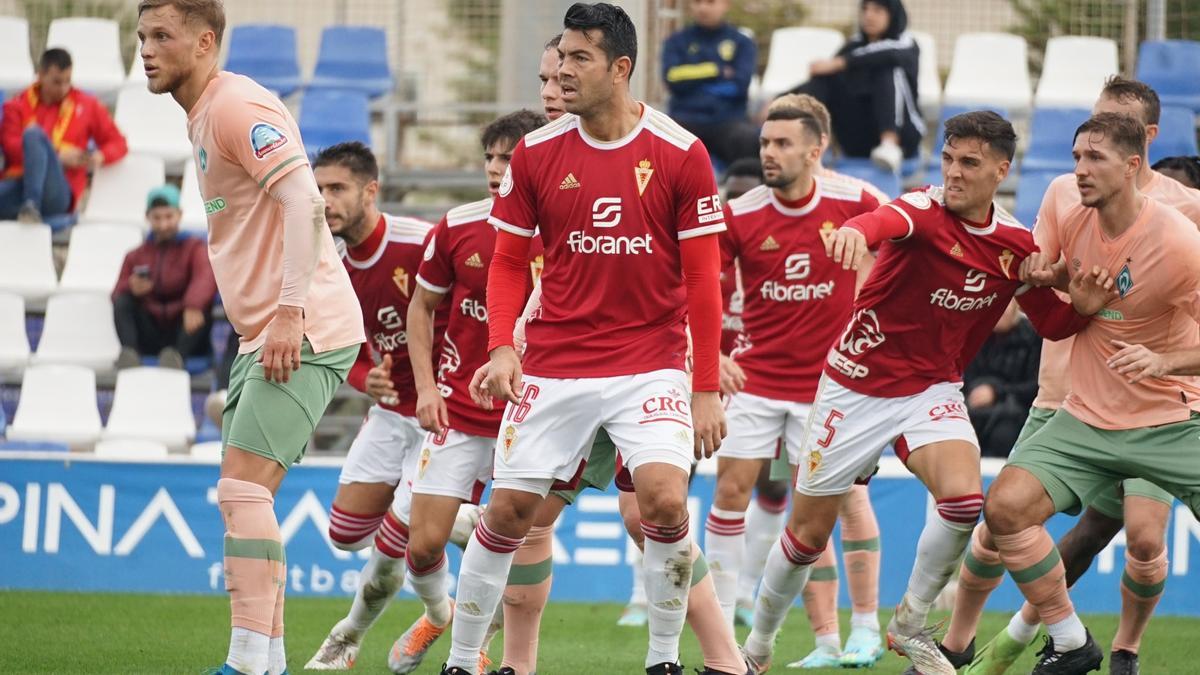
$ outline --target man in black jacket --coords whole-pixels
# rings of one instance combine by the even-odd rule
[[[984,344],[964,373],[964,389],[969,415],[978,436],[983,456],[1007,457],[1019,434],[1038,389],[1038,371],[1040,359],[1041,340],[1031,325],[1021,314],[1014,300],[998,322],[993,333]]]
[[[859,31],[842,47],[834,58],[813,62],[810,66],[811,79],[793,92],[807,93],[821,100],[831,112],[835,136],[844,154],[850,157],[869,157],[882,168],[897,171],[903,158],[916,157],[925,128],[917,103],[918,46],[907,30],[907,15],[901,0],[862,0],[860,7]]]

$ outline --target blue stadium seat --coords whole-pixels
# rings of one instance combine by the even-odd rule
[[[393,80],[390,71],[386,35],[382,29],[370,27],[344,26],[330,26],[323,30],[318,58],[313,77],[309,84],[310,88],[328,88],[360,91],[373,98],[386,94],[393,89]]]
[[[888,171],[877,166],[869,159],[842,157],[838,162],[836,172],[858,178],[874,185],[890,197],[895,199],[901,192],[900,176],[896,173]]]
[[[1021,172],[1046,172],[1063,173],[1073,170],[1074,166],[1072,151],[1075,129],[1090,117],[1090,110],[1071,108],[1038,108],[1033,112],[1029,143],[1021,165]]]
[[[946,120],[959,114],[965,113],[975,109],[961,106],[943,106],[933,140],[928,169],[933,172],[940,172],[941,154],[944,141],[944,128]],[[992,109],[1005,119],[1010,119],[1010,113],[1006,110]],[[929,182],[940,183],[940,178]]]
[[[15,440],[11,441],[0,441],[0,452],[8,451],[17,452],[35,451],[40,452],[69,452],[69,446],[63,443],[48,441],[24,441]]]
[[[1164,106],[1161,111],[1158,136],[1149,148],[1149,159],[1152,164],[1165,157],[1178,156],[1195,156],[1200,154],[1197,144],[1195,123],[1196,117],[1191,109],[1171,106]]]
[[[1164,106],[1183,106],[1200,114],[1200,80],[1196,76],[1196,66],[1200,61],[1200,42],[1184,40],[1168,40],[1164,41],[1147,41],[1142,43],[1139,50],[1136,78],[1152,86],[1158,94]]]
[[[1062,172],[1042,171],[1021,171],[1016,190],[1016,205],[1013,214],[1021,224],[1028,228],[1032,229],[1044,195],[1050,184]]]
[[[299,125],[306,150],[311,157],[324,148],[341,142],[356,141],[370,144],[368,100],[366,94],[356,91],[315,89],[305,91],[301,103]]]
[[[296,33],[293,27],[270,24],[243,24],[234,27],[230,35],[229,50],[225,66],[226,70],[248,76],[264,87],[273,91],[283,98],[298,90],[301,83],[297,52]]]

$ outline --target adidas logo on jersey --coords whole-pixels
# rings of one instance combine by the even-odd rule
[[[772,236],[768,234],[768,236],[763,242],[760,246],[760,251],[772,251],[779,250],[780,246]]]
[[[963,257],[964,253],[959,243],[955,242],[954,246],[950,250],[950,254],[957,257]]]
[[[483,268],[483,264],[480,255],[476,252],[471,255],[465,262],[466,266],[474,268]]]
[[[573,173],[569,173],[562,181],[559,186],[560,190],[578,189],[582,186],[579,181],[573,176]]]

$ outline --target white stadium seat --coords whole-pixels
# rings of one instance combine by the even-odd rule
[[[1016,35],[1001,33],[963,33],[956,40],[951,69],[943,91],[943,106],[988,107],[1006,110],[1013,114],[1025,114],[1031,109],[1032,91],[1028,69],[1026,41]]]
[[[1034,102],[1036,107],[1091,108],[1102,89],[1105,81],[1108,77],[1119,72],[1118,49],[1115,41],[1108,38],[1072,36],[1051,37],[1046,46],[1042,72],[1036,92]]]
[[[101,432],[101,421],[96,402],[95,372],[83,367],[68,365],[36,365],[27,369],[24,375],[17,409],[8,431],[8,439],[19,441],[47,441],[64,443],[75,449],[88,449],[96,442]]]
[[[33,82],[35,75],[34,67],[31,58],[28,23],[26,19],[8,16],[0,16],[0,92],[15,92],[26,88]]]
[[[134,224],[148,230],[145,216],[145,199],[150,190],[165,184],[165,171],[163,159],[157,157],[131,154],[114,164],[102,167],[96,171],[88,200],[81,216],[81,222]]]
[[[0,292],[10,292],[23,297],[27,304],[41,306],[48,296],[54,292],[58,285],[52,253],[52,230],[47,224],[20,224],[13,222],[1,222],[0,227]]]
[[[126,73],[120,50],[119,29],[117,22],[112,19],[73,17],[56,19],[50,24],[46,44],[48,48],[58,47],[66,49],[72,56],[72,82],[75,87],[110,100],[123,83]]]
[[[113,307],[108,295],[89,293],[55,294],[47,303],[43,332],[33,359],[34,364],[67,364],[83,366],[99,372],[110,372],[121,350],[113,319]]]
[[[845,41],[844,36],[838,31],[827,28],[790,27],[777,29],[772,33],[768,61],[762,80],[762,95],[769,99],[780,95],[809,80],[809,65],[814,61],[833,57]]]
[[[149,460],[164,459],[170,454],[167,446],[160,442],[149,440],[111,439],[104,439],[95,444],[94,453],[96,457],[111,459],[145,461]]]
[[[19,372],[25,368],[30,356],[30,347],[25,326],[25,303],[22,297],[9,293],[0,293],[0,372]]]
[[[61,292],[92,292],[108,294],[114,290],[126,253],[140,245],[143,239],[143,232],[133,225],[118,225],[86,224],[71,229],[67,258],[60,284]]]
[[[177,172],[191,155],[192,147],[187,134],[187,115],[170,95],[157,95],[150,92],[143,83],[124,86],[118,94],[114,121],[125,135],[130,153],[161,158],[167,166]]]
[[[189,453],[191,457],[207,461],[220,462],[222,455],[222,451],[223,447],[221,441],[207,441],[209,442],[198,443],[191,446]]]
[[[189,159],[183,169],[181,189],[180,207],[182,212],[181,231],[203,235],[207,235],[207,220],[202,197],[199,188],[194,159]]]
[[[172,450],[183,452],[196,434],[196,426],[190,403],[190,377],[185,370],[144,367],[121,370],[117,376],[113,405],[102,437],[106,440],[141,440],[159,442]]]
[[[918,86],[918,105],[925,119],[935,120],[941,107],[942,87],[939,74],[936,41],[930,33],[917,31],[909,31],[919,47]]]

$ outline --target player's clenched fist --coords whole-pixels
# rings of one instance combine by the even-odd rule
[[[824,242],[826,254],[836,263],[841,264],[844,270],[852,269],[858,270],[863,260],[869,251],[865,235],[854,227],[841,227],[833,232]]]
[[[502,346],[491,351],[490,355],[491,371],[485,378],[483,387],[484,391],[494,397],[514,403],[520,403],[519,396],[522,390],[522,373],[520,360],[515,350],[509,346]]]
[[[381,363],[373,367],[368,371],[366,379],[366,393],[378,402],[384,405],[398,405],[398,393],[394,387],[391,374],[392,370],[391,354],[385,354]]]
[[[727,434],[725,412],[720,400],[719,392],[695,392],[692,396],[692,412],[695,441],[694,452],[696,459],[711,457],[720,447],[723,439]]]

